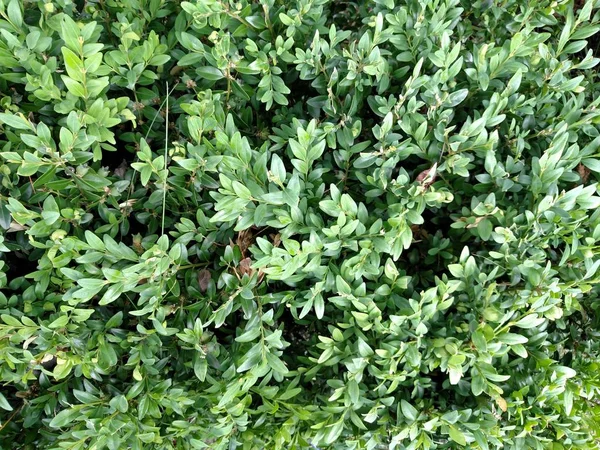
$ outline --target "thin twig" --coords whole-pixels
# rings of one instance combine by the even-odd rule
[[[170,94],[175,90],[178,85],[178,83],[172,87],[171,92],[167,91],[167,95],[165,99],[160,105],[150,124],[146,133],[143,140],[147,140],[153,125],[155,121],[158,116],[160,111],[165,104]],[[135,187],[135,180],[137,173],[135,170],[132,175],[131,183],[130,188],[128,191],[127,202],[132,194]]]
[[[165,216],[166,208],[166,192],[167,188],[168,166],[167,160],[168,156],[168,140],[169,118],[169,91],[168,80],[166,83],[167,98],[166,99],[166,111],[165,118],[166,116],[165,139],[164,164],[163,196],[162,212],[161,236],[164,235]]]
[[[0,432],[11,422],[15,415],[19,413],[23,406],[23,404],[21,404],[1,426],[0,424]]]

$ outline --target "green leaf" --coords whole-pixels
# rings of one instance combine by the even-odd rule
[[[100,305],[106,305],[111,303],[117,300],[125,290],[125,286],[123,282],[118,282],[111,285],[106,291],[98,303]],[[94,287],[90,289],[95,289]]]
[[[202,67],[198,67],[196,70],[197,75],[206,80],[212,81],[216,81],[224,78],[223,73],[218,69],[214,67],[208,66],[204,66]]]
[[[0,408],[1,408],[7,411],[12,411],[13,409],[13,408],[8,402],[2,393],[0,393]]]
[[[127,398],[123,395],[119,395],[111,399],[109,403],[112,408],[122,413],[126,413],[128,409],[128,403]]]
[[[82,47],[80,40],[79,42],[80,33],[80,29],[72,18],[65,14],[62,18],[61,29],[60,35],[63,40],[69,49],[77,53],[79,53]]]
[[[448,426],[449,430],[449,435],[452,440],[453,441],[462,446],[466,446],[466,439],[462,431],[451,425]]]
[[[537,327],[544,323],[546,319],[537,317],[537,314],[530,314],[515,322],[515,326],[525,329],[529,329]]]
[[[261,356],[262,348],[262,343],[258,341],[244,356],[241,365],[237,368],[237,372],[239,373],[247,371],[253,368],[259,364],[262,360],[262,354]]]
[[[262,331],[260,326],[256,326],[249,329],[235,339],[236,341],[241,343],[250,342],[254,341],[257,337],[261,335],[261,331]]]
[[[324,315],[325,309],[325,304],[322,295],[317,295],[314,300],[314,304],[315,314],[317,318],[318,319],[322,319]]]
[[[351,402],[355,404],[359,403],[360,397],[360,391],[359,386],[356,380],[352,379],[348,381],[347,388],[349,397]]]
[[[84,288],[93,289],[99,289],[103,287],[107,284],[107,281],[101,279],[89,278],[84,278],[77,281],[77,284]]]
[[[591,158],[587,158],[583,160],[582,159],[582,164],[588,168],[589,169],[595,172],[600,173],[600,159]]]
[[[232,185],[233,189],[237,196],[244,199],[249,200],[252,198],[252,194],[250,190],[239,182],[237,181],[233,181]]]
[[[203,358],[198,357],[195,359],[194,366],[194,372],[197,378],[201,381],[205,381],[208,369],[208,365],[207,360]]]
[[[343,422],[339,421],[334,424],[327,427],[327,431],[324,439],[326,444],[331,444],[337,441],[344,429]]]
[[[402,413],[406,419],[407,418],[410,422],[414,422],[417,419],[419,414],[416,408],[409,403],[403,399],[401,401],[401,407]]]
[[[16,129],[21,130],[28,130],[35,131],[35,129],[31,123],[21,114],[17,115],[6,113],[0,113],[0,123],[4,124]]]
[[[10,326],[17,327],[21,327],[22,325],[20,321],[16,318],[7,314],[2,314],[0,317],[4,323]]]
[[[65,427],[75,421],[76,418],[81,416],[80,411],[72,408],[68,408],[70,409],[65,409],[61,411],[50,421],[49,426],[52,428],[61,428]]]
[[[479,235],[484,241],[488,241],[490,238],[493,230],[493,226],[491,221],[488,219],[482,219],[477,225],[477,230],[479,234]]]
[[[48,325],[48,328],[52,329],[56,329],[65,327],[68,323],[69,321],[69,317],[65,315],[63,315],[58,318]]]
[[[106,344],[102,344],[99,348],[98,358],[98,362],[101,368],[107,369],[113,367],[117,364],[118,358],[116,353],[112,345]]]
[[[504,333],[496,337],[499,341],[509,345],[516,344],[523,344],[528,342],[528,338],[524,336],[518,334],[512,333]]]
[[[468,94],[469,93],[468,89],[461,89],[459,90],[454,92],[449,95],[446,101],[446,105],[449,107],[454,107],[458,105],[464,101]]]
[[[8,230],[11,224],[12,220],[10,213],[5,202],[6,201],[0,200],[0,225],[4,230]]]
[[[487,381],[485,377],[481,375],[479,371],[474,371],[472,368],[471,372],[472,376],[471,385],[471,391],[473,395],[478,396],[482,394],[485,390],[487,386]]]
[[[150,65],[159,66],[163,65],[169,61],[171,57],[168,55],[156,55],[152,57],[148,63]]]
[[[10,21],[17,29],[22,27],[23,23],[23,15],[21,9],[21,2],[18,0],[10,0],[6,10],[8,17]]]
[[[60,75],[63,81],[69,92],[77,97],[86,98],[86,94],[83,85],[75,80],[64,75]]]
[[[79,56],[67,47],[62,47],[61,51],[63,55],[68,76],[72,79],[77,82],[84,82],[84,67],[83,62]]]
[[[353,292],[350,286],[340,275],[336,276],[336,288],[338,292],[338,293],[342,294],[349,295]]]
[[[109,85],[109,77],[100,77],[102,78],[93,79],[86,81],[87,97],[85,98],[94,98],[100,95],[103,90]]]
[[[289,372],[287,368],[284,364],[281,359],[272,353],[268,352],[266,355],[267,362],[269,366],[270,367],[276,372],[277,372],[283,375],[287,374]]]
[[[85,234],[85,238],[88,244],[94,249],[103,252],[107,249],[106,248],[104,244],[100,238],[95,235],[92,231],[86,229]]]

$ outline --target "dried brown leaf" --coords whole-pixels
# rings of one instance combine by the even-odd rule
[[[20,224],[14,221],[12,221],[8,229],[9,230],[6,230],[7,233],[11,232],[15,232],[22,231],[28,229],[28,227]]]
[[[272,243],[274,247],[279,247],[279,246],[281,243],[281,234],[279,233],[275,234],[271,234],[270,236],[272,240]]]
[[[583,183],[587,183],[588,180],[590,176],[590,171],[587,167],[580,163],[577,167],[578,174],[579,174],[581,178]]]
[[[114,174],[119,178],[124,179],[126,174],[127,169],[129,166],[126,160],[123,160],[120,165],[116,168],[115,167]]]
[[[239,232],[236,239],[236,244],[239,248],[243,256],[246,256],[246,252],[251,245],[252,245],[254,241],[254,237],[251,229],[247,229]]]
[[[239,262],[238,271],[241,276],[245,274],[251,275],[255,271],[251,268],[252,262],[251,258],[245,258]]]
[[[419,183],[425,188],[429,187],[435,180],[437,175],[437,162],[433,166],[428,169],[423,170],[417,177],[416,180]]]
[[[209,270],[206,269],[202,269],[204,270],[199,271],[197,276],[198,278],[199,287],[201,292],[204,293],[207,291],[211,280],[211,274]]]

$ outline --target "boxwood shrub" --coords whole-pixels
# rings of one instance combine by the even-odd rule
[[[600,0],[188,0],[0,0],[0,448],[5,449],[398,449],[598,449],[600,433],[600,208],[600,85],[597,74],[600,22]]]

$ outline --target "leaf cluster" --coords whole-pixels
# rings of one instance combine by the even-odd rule
[[[405,449],[597,449],[600,437],[600,192],[600,85],[597,74],[600,21],[600,0],[475,0],[288,0],[42,0],[38,1],[0,0],[0,447],[8,449]]]

